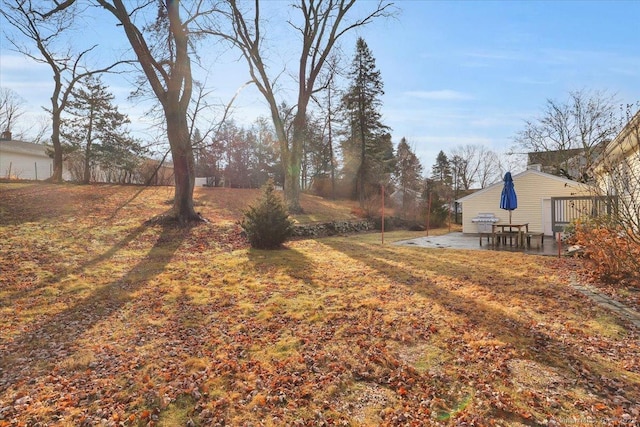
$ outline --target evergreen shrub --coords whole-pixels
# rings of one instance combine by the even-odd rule
[[[293,230],[293,222],[289,219],[287,210],[282,199],[276,194],[273,182],[270,180],[263,188],[263,195],[256,205],[249,207],[244,213],[244,217],[241,223],[241,227],[246,233],[252,247],[259,249],[272,249],[280,247],[292,234]]]

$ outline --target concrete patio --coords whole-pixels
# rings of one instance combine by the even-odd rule
[[[480,246],[478,235],[464,234],[461,232],[453,232],[444,235],[423,237],[400,241],[394,243],[395,245],[450,249],[481,250],[520,252],[536,255],[551,256],[558,256],[558,248],[557,244],[550,236],[546,236],[544,243],[540,248],[523,248],[506,245],[502,245],[495,247],[489,244],[485,238]],[[563,255],[566,251],[566,246],[561,248]]]

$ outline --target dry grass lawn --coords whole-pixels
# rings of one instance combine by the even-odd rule
[[[88,425],[158,426],[477,425],[516,426],[637,425],[640,413],[640,349],[637,330],[567,286],[571,265],[556,259],[489,251],[462,251],[381,245],[378,234],[291,241],[280,251],[251,250],[237,228],[242,209],[259,196],[258,190],[196,189],[197,209],[211,222],[186,229],[148,220],[169,210],[172,188],[153,188],[0,183],[0,426]],[[301,202],[307,214],[295,219],[302,222],[351,217],[350,205],[305,196]]]

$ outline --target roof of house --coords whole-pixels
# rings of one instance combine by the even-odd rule
[[[422,196],[420,192],[412,189],[406,189],[406,193],[411,197],[418,198],[422,198]],[[398,198],[400,199],[404,197],[404,191],[401,189],[397,189],[389,196],[392,198]]]
[[[575,149],[557,150],[545,151],[531,152],[527,153],[528,159],[528,164],[540,164],[544,167],[547,166],[551,166],[563,161],[569,158],[577,156],[584,154],[584,149],[580,148],[573,148]]]
[[[576,181],[574,181],[554,175],[542,172],[532,169],[528,169],[523,172],[513,175],[514,182],[523,177],[530,175],[535,175],[545,179],[555,180],[564,183],[572,185],[580,184]],[[501,187],[504,185],[502,180],[489,186],[475,192],[467,196],[461,198],[455,201],[460,203],[479,196],[487,192],[496,187]]]
[[[21,141],[15,140],[2,140],[0,143],[0,151],[7,152],[25,154],[42,155],[46,155],[46,150],[48,147],[44,145]]]

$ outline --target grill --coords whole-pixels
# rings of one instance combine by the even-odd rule
[[[478,233],[491,233],[493,224],[499,222],[499,218],[498,218],[492,213],[480,213],[475,217],[471,221],[477,225]]]

